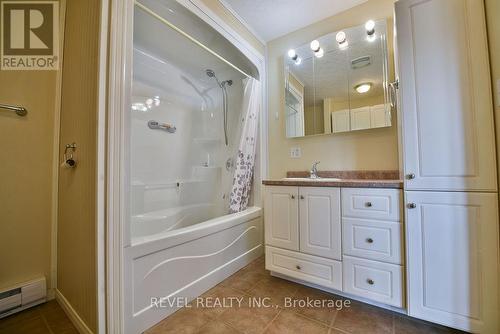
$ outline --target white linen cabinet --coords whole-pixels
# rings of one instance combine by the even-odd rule
[[[483,333],[498,333],[498,209],[493,111],[483,0],[400,0],[395,3],[396,41],[396,59],[399,82],[398,100],[400,104],[402,166],[405,176],[406,223],[408,312],[411,316],[472,332]]]

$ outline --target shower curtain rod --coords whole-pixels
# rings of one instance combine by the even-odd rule
[[[179,28],[178,27],[159,15],[155,12],[146,6],[142,4],[136,0],[134,4],[145,12],[182,35],[195,44],[202,48],[216,57],[239,72],[247,77],[253,77],[248,74],[235,65],[230,62],[216,52],[211,49],[196,39]]]

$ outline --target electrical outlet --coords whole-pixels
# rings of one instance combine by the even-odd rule
[[[290,148],[290,157],[293,158],[300,158],[301,156],[301,148],[299,147],[294,147]]]

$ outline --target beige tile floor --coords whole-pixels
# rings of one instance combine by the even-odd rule
[[[0,319],[0,334],[78,334],[78,332],[57,302],[54,300],[23,311],[2,319]]]
[[[424,333],[428,334],[457,333],[461,332],[416,320],[379,308],[351,300],[350,306],[339,309],[326,307],[312,308],[290,307],[285,304],[285,297],[292,297],[292,300],[304,300],[308,297],[315,300],[328,300],[341,302],[347,300],[341,297],[270,276],[264,267],[264,258],[261,257],[205,293],[202,297],[206,298],[243,297],[244,301],[241,306],[228,307],[210,308],[198,307],[193,303],[191,308],[182,308],[146,332],[146,334],[164,334],[215,333],[219,334],[230,333],[236,334],[241,333],[255,334],[260,333],[286,334],[290,333],[309,334],[322,333],[343,334],[376,334],[380,333],[403,334],[411,334]],[[248,300],[253,297],[269,297],[273,307],[262,308],[250,307]]]

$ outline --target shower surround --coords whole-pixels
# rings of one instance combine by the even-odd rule
[[[183,306],[182,301],[192,300],[262,254],[263,246],[262,209],[254,204],[261,201],[252,197],[261,180],[253,181],[254,174],[261,175],[254,161],[259,153],[259,124],[262,86],[258,80],[246,74],[255,66],[216,31],[193,18],[174,0],[142,0],[134,8],[133,60],[131,92],[131,107],[128,113],[129,135],[128,199],[129,209],[127,221],[130,227],[130,238],[124,247],[124,327],[126,333],[140,333]],[[227,49],[208,50],[187,37],[184,28],[192,34],[211,42],[220,41],[206,45],[228,45]],[[175,8],[175,16],[170,12],[168,8]],[[233,59],[239,66],[232,64]]]

